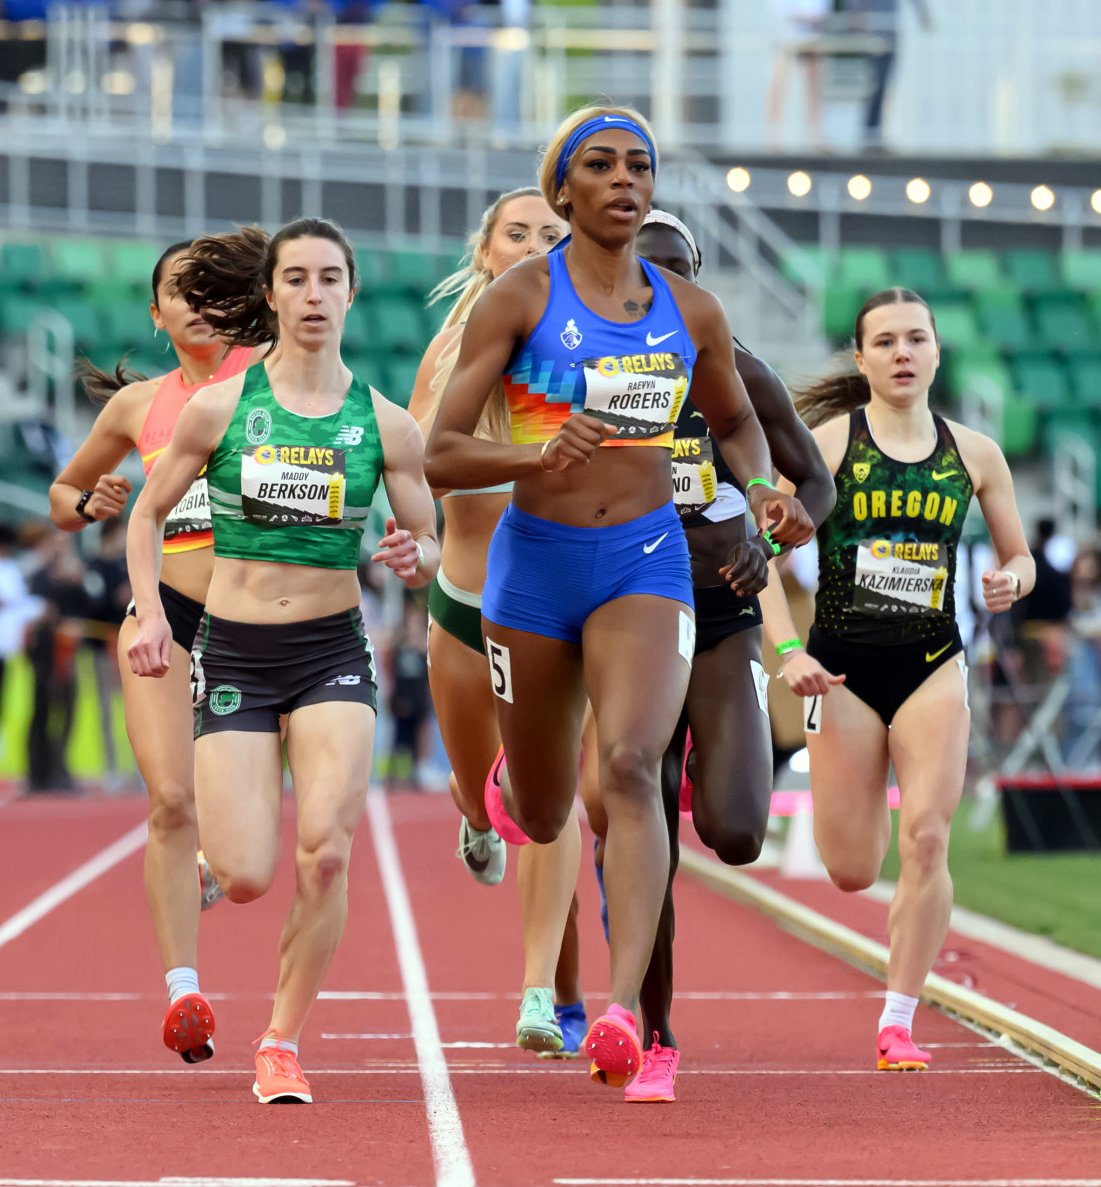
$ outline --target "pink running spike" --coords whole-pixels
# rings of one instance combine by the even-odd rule
[[[916,1047],[912,1040],[910,1031],[896,1025],[883,1027],[879,1033],[877,1045],[877,1070],[903,1071],[912,1070],[922,1071],[927,1070],[931,1057],[929,1053]]]
[[[637,1025],[633,1014],[620,1005],[612,1004],[604,1015],[594,1021],[583,1043],[583,1050],[591,1057],[590,1076],[595,1081],[615,1087],[622,1086],[638,1072],[643,1057],[637,1034]]]
[[[679,1050],[661,1045],[658,1041],[658,1032],[654,1031],[652,1047],[643,1052],[641,1071],[625,1088],[625,1099],[627,1103],[671,1103],[676,1101],[674,1086],[680,1058]]]
[[[484,799],[487,814],[493,827],[501,838],[507,842],[518,846],[530,843],[530,839],[511,818],[506,812],[502,796],[501,777],[505,764],[505,751],[502,745],[486,779],[484,790]]]

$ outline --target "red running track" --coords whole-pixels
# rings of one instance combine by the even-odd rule
[[[266,1026],[275,976],[277,936],[291,891],[290,845],[274,892],[247,908],[224,904],[203,916],[201,981],[218,1011],[217,1055],[212,1063],[189,1069],[159,1044],[164,992],[142,893],[140,843],[132,835],[85,884],[61,881],[141,824],[143,805],[135,800],[17,801],[0,808],[0,1019],[6,1041],[0,1061],[0,1186],[178,1181],[238,1187],[302,1187],[313,1183],[395,1187],[500,1187],[658,1183],[744,1187],[994,1184],[1101,1187],[1101,1114],[1096,1099],[1024,1062],[929,1008],[920,1008],[916,1030],[936,1054],[933,1072],[897,1076],[871,1071],[880,986],[866,975],[788,936],[762,917],[685,879],[679,884],[678,987],[674,1024],[683,1052],[676,1105],[625,1105],[620,1091],[595,1086],[578,1063],[546,1064],[512,1047],[521,963],[514,876],[493,890],[474,884],[454,857],[457,823],[448,797],[400,795],[375,798],[356,845],[349,925],[323,995],[302,1038],[302,1059],[318,1102],[312,1107],[261,1107],[251,1098],[251,1042]],[[604,1007],[608,964],[591,873],[582,870],[583,981],[591,1015]],[[24,909],[59,883],[69,895],[39,913]]]

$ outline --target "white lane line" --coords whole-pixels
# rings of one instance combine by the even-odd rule
[[[429,989],[426,971],[385,795],[376,788],[368,792],[367,807],[372,837],[390,917],[415,1045],[424,1094],[436,1176],[436,1187],[475,1187],[475,1177],[450,1079]]]
[[[52,911],[144,845],[147,837],[147,823],[143,822],[83,864],[0,925],[0,948],[11,942]]]
[[[677,991],[678,1002],[749,1001],[809,1001],[882,1000],[882,990],[863,992],[805,992],[773,991],[763,992],[697,991]],[[0,1001],[162,1001],[163,994],[122,992],[0,991]],[[335,1002],[404,1002],[407,995],[403,992],[322,990],[317,1000]],[[515,1001],[516,993],[468,992],[430,992],[431,1001],[478,1002]],[[245,993],[213,992],[203,993],[209,1000],[247,1002],[274,999],[271,992]],[[607,987],[598,990],[586,989],[583,996],[597,998],[607,996]]]
[[[744,1178],[556,1178],[553,1182],[564,1187],[1101,1187],[1101,1179],[923,1179],[840,1179]]]
[[[207,1177],[200,1178],[165,1177],[158,1179],[95,1180],[85,1179],[22,1179],[0,1178],[0,1187],[356,1187],[356,1182],[352,1180],[305,1179],[287,1178],[241,1178]]]

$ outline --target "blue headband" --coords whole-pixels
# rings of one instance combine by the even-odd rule
[[[597,131],[610,127],[626,130],[634,133],[644,142],[650,154],[652,171],[656,177],[657,154],[651,138],[638,122],[628,117],[616,115],[604,115],[594,117],[581,124],[568,138],[557,160],[555,172],[555,183],[557,188],[562,185],[571,159],[579,144]]]

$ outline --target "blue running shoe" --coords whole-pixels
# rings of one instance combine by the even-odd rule
[[[596,851],[599,841],[594,839],[594,868],[600,895],[600,915],[606,942],[610,942],[607,899],[604,884],[603,866],[595,861]]]
[[[570,1004],[554,1006],[554,1013],[562,1033],[562,1049],[555,1051],[545,1050],[538,1053],[540,1059],[573,1059],[579,1056],[582,1043],[587,1032],[587,1021],[583,1001]]]

